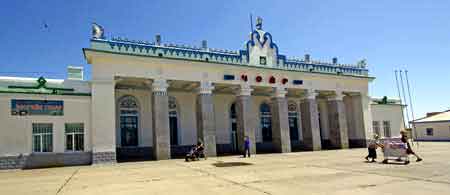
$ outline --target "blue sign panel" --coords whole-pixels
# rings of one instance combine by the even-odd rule
[[[63,101],[53,100],[24,100],[12,99],[11,102],[11,114],[14,115],[48,115],[61,116],[63,115],[64,105]]]

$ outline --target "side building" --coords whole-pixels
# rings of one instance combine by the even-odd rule
[[[402,104],[400,100],[396,99],[388,99],[386,96],[382,98],[372,98],[371,108],[372,118],[373,132],[379,136],[380,138],[385,137],[400,137],[400,131],[405,130],[405,121],[403,118],[403,111],[406,105]]]
[[[255,30],[251,33],[242,50],[234,51],[209,48],[205,40],[200,47],[163,43],[160,35],[153,42],[137,41],[121,38],[106,38],[102,27],[94,23],[90,47],[83,49],[85,59],[92,68],[91,81],[82,80],[82,71],[72,67],[66,80],[0,77],[0,107],[2,111],[0,121],[0,167],[13,168],[96,163],[152,159],[156,160],[174,158],[184,155],[190,147],[200,141],[205,144],[207,155],[211,156],[240,153],[243,149],[244,137],[249,136],[251,144],[251,153],[283,152],[360,147],[365,147],[367,139],[372,138],[372,126],[371,99],[368,93],[368,85],[374,78],[369,76],[366,61],[361,61],[354,65],[340,64],[336,57],[330,62],[314,61],[308,53],[303,59],[289,58],[281,54],[271,34],[262,29],[262,19],[258,18]]]
[[[19,168],[26,167],[30,168],[46,166],[54,166],[88,164],[91,163],[91,152],[92,148],[91,141],[91,89],[88,82],[82,80],[70,78],[66,80],[38,78],[0,77],[0,121],[0,168]]]
[[[410,123],[414,126],[417,133],[416,140],[421,141],[450,141],[450,110],[445,110],[447,111],[439,112],[427,113],[427,116],[416,120]]]

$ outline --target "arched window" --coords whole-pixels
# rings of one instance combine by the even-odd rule
[[[169,116],[170,132],[170,141],[171,145],[178,145],[178,114],[177,110],[178,108],[175,97],[171,96],[169,96],[168,108],[169,112]]]
[[[271,118],[272,118],[269,104],[265,103],[262,103],[260,106],[260,116],[261,126],[262,130],[263,142],[271,142],[272,140],[272,123]]]
[[[128,146],[137,146],[138,144],[138,131],[139,107],[136,99],[132,96],[123,96],[119,101],[120,126],[121,134],[121,146],[125,147]]]
[[[288,118],[289,122],[290,138],[293,141],[298,141],[299,139],[298,120],[298,111],[297,104],[294,102],[289,102],[288,107]]]

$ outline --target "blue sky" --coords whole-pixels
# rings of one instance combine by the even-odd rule
[[[66,65],[84,65],[89,74],[90,67],[83,58],[82,48],[88,47],[92,22],[96,22],[104,26],[107,36],[119,36],[131,39],[153,41],[155,34],[161,33],[163,42],[172,42],[181,44],[200,45],[202,39],[207,39],[209,47],[238,50],[242,48],[250,30],[249,13],[264,18],[263,29],[271,33],[281,53],[291,56],[302,56],[306,53],[310,53],[313,59],[327,61],[334,57],[338,57],[340,63],[356,63],[358,59],[366,58],[369,64],[370,74],[377,79],[370,85],[370,91],[373,96],[384,96],[397,97],[393,70],[398,69],[408,69],[413,93],[414,108],[417,116],[423,116],[426,112],[450,109],[449,71],[450,59],[450,1],[425,1],[421,0],[397,1],[386,0],[372,1],[349,0],[335,1],[328,0],[254,1],[231,0],[223,1],[168,1],[137,1],[103,1],[85,0],[72,1],[4,0],[0,9],[0,76],[44,76],[52,78],[65,77]]]

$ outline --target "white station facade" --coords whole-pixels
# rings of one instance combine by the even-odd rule
[[[0,77],[0,154],[0,164],[2,168],[20,168],[153,159],[167,159],[182,156],[198,141],[205,143],[207,156],[239,154],[243,147],[244,137],[249,136],[252,153],[284,152],[356,147],[366,147],[366,139],[372,138],[371,100],[368,93],[368,85],[374,78],[369,76],[365,61],[361,61],[354,65],[340,64],[335,57],[330,63],[312,60],[308,54],[302,59],[292,59],[282,55],[271,34],[263,30],[260,17],[242,50],[232,51],[209,48],[205,40],[200,47],[163,43],[159,35],[154,42],[105,37],[101,26],[94,23],[90,47],[83,49],[85,58],[92,67],[91,81],[83,80],[82,69],[70,67],[67,79],[59,80],[37,78]]]

